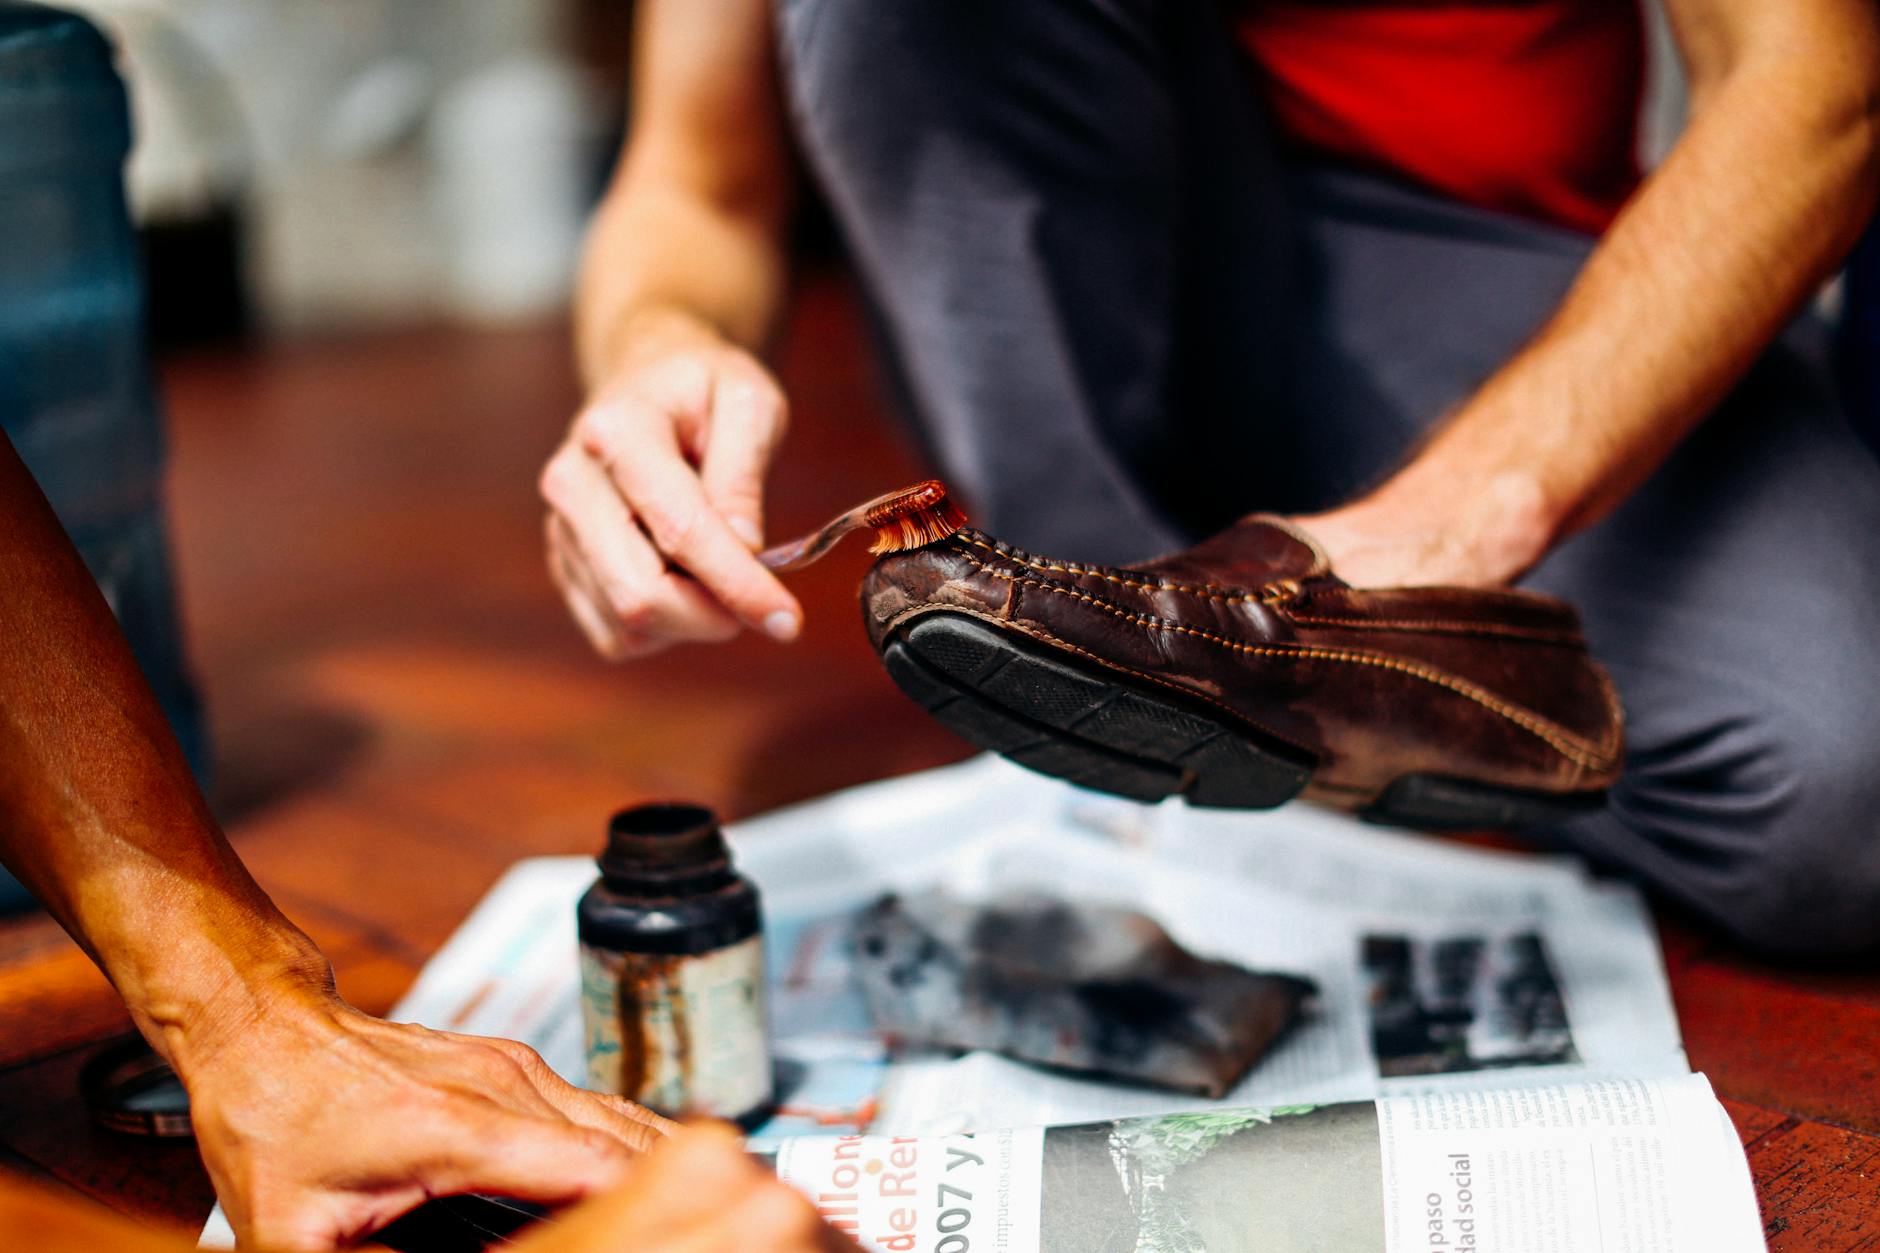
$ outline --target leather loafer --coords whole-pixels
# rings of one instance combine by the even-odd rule
[[[1598,807],[1621,765],[1624,720],[1612,683],[1588,653],[1575,609],[1559,599],[1522,591],[1447,587],[1358,589],[1339,580],[1312,537],[1274,516],[1255,515],[1183,553],[1132,568],[1106,568],[1035,556],[969,528],[935,544],[884,557],[867,573],[860,592],[869,636],[895,683],[939,720],[974,744],[1044,773],[1099,790],[1148,801],[1179,794],[1195,805],[1267,809],[1301,794],[1382,821],[1430,829],[1540,825]]]

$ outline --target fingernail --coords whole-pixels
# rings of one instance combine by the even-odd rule
[[[790,642],[798,636],[801,628],[800,618],[787,611],[780,610],[772,613],[765,618],[763,623],[766,633],[778,642]]]
[[[731,517],[728,522],[730,529],[746,546],[754,550],[760,547],[762,542],[762,535],[755,523],[747,517]]]

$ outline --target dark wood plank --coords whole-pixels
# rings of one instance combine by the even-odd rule
[[[60,1053],[0,1072],[0,1140],[15,1154],[73,1190],[142,1221],[199,1228],[213,1202],[213,1194],[192,1140],[164,1140],[127,1135],[98,1128],[92,1123],[79,1094],[78,1073],[91,1048],[85,1047]]]
[[[1772,1253],[1852,1253],[1880,1249],[1880,1136],[1791,1116],[1727,1098],[1723,1103],[1735,1122],[1750,1161]]]
[[[1842,995],[1821,985],[1751,965],[1744,958],[1718,956],[1685,963],[1674,975],[1673,990],[1686,1047],[1694,1069],[1705,1072],[1722,1095],[1800,1116],[1880,1133],[1880,1005],[1869,995]]]
[[[131,1029],[129,1017],[115,991],[77,945],[63,939],[61,947],[0,968],[0,1067],[15,1065]]]

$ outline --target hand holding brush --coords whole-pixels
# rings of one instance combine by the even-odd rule
[[[777,379],[751,353],[694,316],[656,311],[633,319],[601,359],[590,362],[592,392],[540,473],[548,569],[573,618],[599,654],[614,661],[648,656],[682,642],[726,642],[748,629],[785,643],[800,633],[803,609],[758,552],[764,527],[765,481],[787,425],[787,402]],[[831,543],[849,530],[901,524],[890,497],[869,503],[820,533]],[[928,496],[911,488],[902,507],[910,520],[931,509],[944,532],[940,488]],[[826,550],[826,543],[809,542],[782,567],[792,570]]]

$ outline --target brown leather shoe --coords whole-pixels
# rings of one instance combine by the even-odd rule
[[[1600,805],[1621,764],[1622,714],[1613,686],[1586,650],[1574,608],[1558,599],[1520,591],[1442,587],[1355,590],[1336,577],[1312,538],[1276,517],[1255,516],[1180,554],[1131,569],[1100,568],[1028,555],[969,528],[940,543],[883,558],[865,577],[861,593],[867,629],[893,680],[938,719],[969,740],[1033,769],[1099,790],[1150,801],[1179,793],[1195,805],[1268,809],[1301,793],[1382,821],[1425,827],[1514,826],[1555,820]]]

